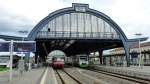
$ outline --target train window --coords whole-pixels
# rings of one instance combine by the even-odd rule
[[[84,57],[80,58],[80,60],[83,60],[87,61],[87,58],[82,58]]]
[[[64,59],[62,58],[55,58],[52,60],[57,61],[64,61]]]

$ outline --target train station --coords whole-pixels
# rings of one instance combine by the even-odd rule
[[[33,41],[36,43],[35,52],[33,51],[34,57],[26,62],[28,63],[34,60],[33,68],[23,73],[20,77],[19,82],[16,75],[18,74],[14,68],[13,74],[14,78],[11,83],[12,84],[71,84],[121,84],[121,82],[125,84],[149,84],[150,82],[150,71],[149,73],[150,68],[148,67],[150,64],[149,49],[150,43],[145,41],[149,38],[148,37],[129,39],[127,37],[120,26],[113,20],[105,14],[101,12],[91,8],[89,4],[72,3],[72,7],[68,7],[60,9],[50,13],[39,22],[34,27],[30,32],[28,36],[23,39],[23,41]],[[18,41],[22,41],[22,37],[13,36],[5,35],[0,35],[0,39],[4,39],[6,41],[12,41],[10,40]],[[0,77],[7,77],[8,73],[1,73]],[[140,47],[141,47],[140,53],[138,49],[139,47],[138,42],[143,42]],[[110,50],[108,54],[104,54],[104,50]],[[141,64],[138,64],[139,60],[139,55],[141,55],[140,60]],[[142,69],[136,69],[140,65]],[[2,84],[9,84],[3,81]],[[27,59],[25,58],[17,58],[20,59]],[[63,67],[63,70],[59,69]],[[111,80],[110,77],[114,77]]]

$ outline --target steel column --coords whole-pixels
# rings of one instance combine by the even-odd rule
[[[130,52],[129,45],[130,44],[127,44],[124,46],[126,58],[126,66],[129,67],[130,67],[130,55],[129,52],[130,54],[129,50]]]
[[[103,50],[99,50],[99,54],[100,64],[103,64],[103,58],[102,60],[103,56],[102,58],[103,52]]]
[[[35,52],[35,64],[37,64],[38,58],[38,54],[39,53]]]

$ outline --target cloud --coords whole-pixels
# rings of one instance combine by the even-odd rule
[[[19,34],[18,31],[23,30],[31,30],[29,29],[33,28],[33,23],[27,18],[23,16],[11,13],[9,13],[1,9],[1,12],[0,17],[1,15],[0,24],[0,33],[3,34],[5,33],[11,35],[9,34],[14,34],[12,33],[17,34],[15,33]]]
[[[127,36],[128,38],[132,38],[135,37],[131,34],[140,33],[145,34],[142,36],[150,36],[150,34],[147,32],[150,32],[150,28],[149,30],[150,25],[149,23],[150,19],[148,18],[150,18],[149,13],[150,15],[150,10],[148,8],[148,4],[146,3],[150,3],[149,2],[141,0],[115,0],[114,4],[111,5],[109,9],[111,10],[109,11],[108,12],[104,10],[104,12],[108,15],[120,26]]]
[[[0,1],[0,13],[1,11],[0,15],[1,19],[0,20],[0,34],[6,34],[19,35],[21,34],[17,33],[18,31],[23,30],[28,30],[28,31],[32,30],[32,29],[39,21],[45,17],[50,13],[63,7],[64,4],[63,4],[57,0],[52,2],[49,0],[42,1],[42,0],[12,0],[14,1],[10,0],[4,0]]]
[[[127,36],[129,38],[135,38],[134,34],[137,33],[142,33],[144,37],[145,36],[150,36],[150,27],[149,29],[150,25],[149,23],[150,21],[150,11],[149,7],[150,9],[149,3],[150,5],[150,1],[146,0],[142,1],[144,0],[62,0],[66,3],[67,3],[71,4],[73,2],[78,3],[82,2],[80,3],[85,3],[89,4],[90,8],[91,8],[95,9],[104,13],[110,17],[120,26]]]

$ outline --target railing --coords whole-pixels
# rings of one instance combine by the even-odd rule
[[[0,63],[6,63],[10,60],[8,59],[2,59],[1,58]]]
[[[120,39],[118,34],[116,34],[109,32],[76,32],[62,31],[55,31],[57,32],[53,31],[48,32],[44,31],[40,31],[40,33],[39,31],[36,38],[71,38],[86,39]]]
[[[143,62],[144,60],[144,64],[149,64],[150,66],[150,59],[144,59]]]

